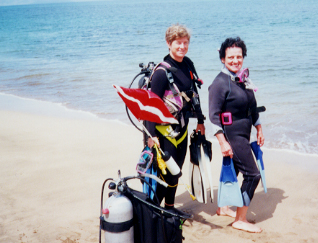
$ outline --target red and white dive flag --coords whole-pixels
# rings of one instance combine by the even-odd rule
[[[160,97],[153,93],[153,92],[141,89],[126,88],[115,85],[113,85],[116,89],[119,95],[132,113],[138,120],[144,120],[153,122],[158,123],[163,123],[178,124],[178,122],[175,118],[170,112]]]

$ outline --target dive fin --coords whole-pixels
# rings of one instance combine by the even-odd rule
[[[143,192],[149,196],[153,201],[154,199],[154,191],[156,191],[157,185],[157,181],[149,177],[145,177],[144,179],[151,185],[152,189],[145,183],[143,183]],[[156,176],[157,176],[157,171],[154,170],[153,166],[151,166],[147,171],[146,173],[149,174]]]
[[[201,153],[201,143],[198,143],[197,148],[198,157],[199,165],[200,174],[202,179],[201,180],[202,187],[203,203],[207,204],[207,191],[205,175],[204,166]]]
[[[229,157],[223,157],[222,169],[221,170],[220,180],[218,194],[218,205],[219,207],[228,206],[233,206],[242,207],[243,205],[243,200],[240,188],[238,184],[237,177],[234,168],[233,162],[231,158]]]
[[[148,195],[153,201],[154,197],[154,191],[156,191],[157,185],[157,181],[149,177],[145,177],[144,179],[149,183],[152,188],[153,189],[149,188],[149,187],[147,183],[143,183],[143,187],[142,188],[144,193]],[[157,156],[155,152],[153,152],[147,145],[143,150],[142,154],[141,154],[144,159],[145,154],[143,152],[147,151],[148,152],[152,151],[153,157],[151,157],[151,165],[150,166],[146,166],[146,168],[142,168],[142,169],[146,169],[145,173],[153,175],[157,177],[157,170],[154,166],[154,162],[153,164],[152,161],[156,161],[157,160]],[[139,164],[137,164],[137,169],[139,166]]]
[[[204,190],[202,181],[202,177],[200,171],[199,166],[190,163],[190,167],[191,175],[190,173],[191,178],[190,183],[192,189],[192,193],[196,198],[198,202],[203,203],[204,201]]]
[[[193,178],[192,180],[193,174],[193,164],[191,163],[189,163],[189,176],[190,190],[193,195],[194,195],[194,193],[192,184]]]
[[[204,138],[204,140],[202,143],[202,145],[204,153],[204,158],[207,172],[208,176],[208,178],[210,186],[210,194],[211,202],[213,202],[214,198],[213,192],[213,188],[212,171],[211,165],[212,153],[212,143]]]
[[[197,197],[197,201],[201,203],[207,203],[207,187],[205,175],[205,169],[209,170],[207,171],[210,185],[211,198],[211,202],[213,202],[213,189],[212,182],[211,167],[210,163],[212,156],[211,143],[205,139],[205,135],[201,135],[201,131],[197,132],[194,130],[190,137],[190,147],[189,145],[190,153],[190,182],[192,189],[192,193]],[[201,151],[203,148],[203,154]]]
[[[261,176],[262,183],[264,190],[265,193],[267,193],[267,189],[265,175],[265,170],[263,160],[263,153],[260,148],[260,147],[255,140],[254,142],[251,143],[251,147],[257,161],[257,163]]]

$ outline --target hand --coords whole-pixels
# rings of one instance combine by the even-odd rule
[[[230,156],[228,157],[233,158],[233,153],[232,149],[230,145],[226,140],[223,144],[220,144],[221,150],[223,157],[225,157]]]
[[[224,157],[231,156],[229,157],[233,158],[233,152],[231,147],[229,143],[227,142],[223,133],[218,133],[220,134],[216,134],[216,136],[219,142],[221,150],[222,156]]]
[[[149,137],[147,143],[148,147],[151,148],[155,145],[153,144],[157,144],[157,145],[159,149],[160,145],[159,141],[157,137],[151,137],[153,138]]]
[[[205,128],[204,124],[197,124],[196,132],[201,131],[201,134],[204,135],[205,133]]]
[[[257,131],[257,143],[260,147],[264,145],[264,141],[265,139],[263,134],[261,125],[257,125],[256,127]]]

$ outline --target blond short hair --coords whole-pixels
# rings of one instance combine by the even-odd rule
[[[185,26],[178,24],[177,24],[170,26],[166,31],[165,39],[168,43],[172,43],[175,40],[180,38],[187,37],[189,41],[191,36],[190,32]]]

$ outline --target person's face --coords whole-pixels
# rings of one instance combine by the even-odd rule
[[[170,52],[170,56],[175,60],[179,62],[182,62],[183,59],[187,52],[188,52],[189,40],[187,37],[183,37],[175,40],[170,43],[167,42]]]
[[[226,68],[230,71],[234,73],[236,73],[242,68],[243,64],[243,58],[242,49],[239,47],[230,47],[225,50],[225,58],[223,58],[221,59],[222,63],[224,63]]]

